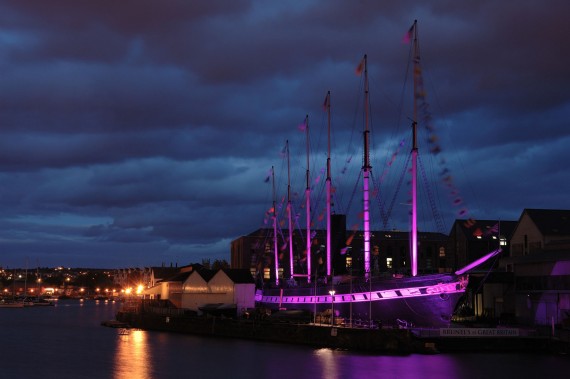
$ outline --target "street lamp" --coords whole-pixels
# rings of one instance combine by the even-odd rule
[[[331,319],[331,327],[335,326],[334,325],[334,296],[336,292],[333,290],[332,290],[328,292],[331,296],[331,312],[332,310]]]

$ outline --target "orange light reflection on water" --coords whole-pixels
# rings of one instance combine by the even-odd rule
[[[132,378],[142,379],[151,378],[151,362],[148,350],[147,337],[147,332],[140,330],[130,330],[130,333],[126,335],[119,335],[117,345],[114,364],[114,379],[134,379]]]

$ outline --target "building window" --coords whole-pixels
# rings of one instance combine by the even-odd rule
[[[507,245],[507,241],[506,238],[501,236],[500,239],[500,246],[505,246]]]
[[[393,267],[393,259],[391,257],[387,257],[386,260],[386,266],[388,269],[392,269]]]
[[[440,247],[439,250],[439,256],[440,258],[444,258],[445,256],[445,249],[444,247]]]
[[[270,268],[266,267],[265,269],[264,267],[264,278],[265,280],[269,280],[270,278]]]
[[[346,268],[349,269],[352,267],[352,258],[351,256],[347,256],[346,259]]]

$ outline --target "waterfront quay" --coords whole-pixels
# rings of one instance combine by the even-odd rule
[[[401,328],[389,326],[357,327],[346,325],[320,324],[305,320],[282,317],[260,317],[263,312],[252,312],[249,318],[239,318],[210,314],[200,315],[180,309],[151,306],[140,303],[136,306],[126,303],[116,316],[119,327],[189,334],[222,338],[235,338],[277,343],[305,345],[314,347],[366,352],[384,355],[396,355],[479,352],[562,354],[570,354],[570,334],[558,332],[555,336],[536,329],[472,327],[464,327],[455,324],[448,328],[431,329],[427,328]],[[108,322],[107,326],[118,326]]]
[[[306,345],[318,348],[326,348],[356,351],[363,351],[394,355],[407,355],[413,353],[415,349],[411,330],[401,329],[385,329],[351,328],[320,324],[248,319],[237,319],[220,316],[169,315],[147,312],[121,312],[117,313],[117,320],[131,327],[147,330],[181,333],[215,337],[244,339],[269,342]]]

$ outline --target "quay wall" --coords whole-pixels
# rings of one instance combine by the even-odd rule
[[[417,351],[416,342],[409,329],[379,329],[335,327],[310,324],[278,322],[212,317],[174,316],[167,316],[148,313],[118,312],[117,320],[128,324],[132,327],[148,330],[164,331],[218,337],[248,339],[260,341],[299,344],[322,348],[326,348],[373,352],[390,355],[407,355]]]

